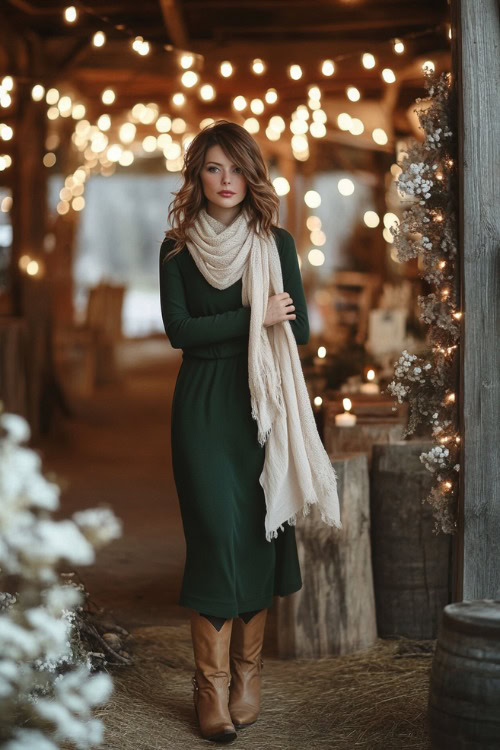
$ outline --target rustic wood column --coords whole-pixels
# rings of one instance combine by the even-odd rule
[[[15,149],[13,169],[14,174],[12,219],[13,223],[13,249],[12,266],[14,293],[14,304],[17,314],[21,314],[23,309],[20,272],[17,265],[20,257],[25,253],[42,254],[43,241],[47,211],[47,169],[43,164],[44,146],[47,129],[46,107],[41,103],[32,101],[30,87],[25,86],[18,92],[19,100],[18,114],[14,127]]]
[[[460,404],[463,442],[461,466],[462,486],[459,543],[463,540],[463,560],[458,556],[457,599],[500,598],[500,413],[500,299],[499,284],[500,224],[500,41],[499,9],[497,0],[454,0],[452,12],[458,108],[460,219],[459,231],[464,319]]]

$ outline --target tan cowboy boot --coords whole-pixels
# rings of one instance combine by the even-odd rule
[[[267,609],[263,609],[255,615],[246,623],[240,618],[234,618],[230,650],[231,681],[230,688],[229,709],[232,720],[236,728],[242,728],[254,723],[258,717],[260,709],[260,675],[263,664],[261,657],[266,619],[267,615]]]
[[[230,677],[229,650],[233,619],[227,619],[219,632],[210,621],[195,611],[191,612],[191,632],[196,669],[193,679],[193,696],[195,708],[202,736],[206,739],[222,743],[231,742],[237,735],[229,713],[228,705]]]

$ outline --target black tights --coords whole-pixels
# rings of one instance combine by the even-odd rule
[[[223,618],[205,614],[201,612],[200,614],[208,619],[216,629],[219,632],[226,621],[227,618]],[[238,616],[247,624],[254,615],[262,610],[257,610],[255,611],[250,611],[238,614]]]

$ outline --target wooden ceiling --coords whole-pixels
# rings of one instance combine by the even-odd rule
[[[127,107],[138,101],[166,101],[177,90],[196,98],[196,93],[182,88],[179,55],[184,51],[198,54],[194,68],[200,75],[202,83],[211,83],[217,91],[216,105],[197,101],[196,106],[200,119],[215,109],[228,109],[235,94],[262,97],[268,87],[277,88],[282,102],[290,102],[290,109],[306,99],[307,85],[319,83],[325,96],[345,96],[345,86],[352,84],[358,86],[366,99],[382,100],[388,86],[379,75],[384,66],[404,75],[407,101],[422,93],[422,76],[418,67],[412,67],[412,61],[428,56],[446,61],[449,51],[448,25],[449,11],[447,0],[142,0],[74,1],[79,13],[77,22],[70,25],[64,22],[63,11],[68,3],[52,0],[3,0],[0,9],[0,33],[4,28],[4,48],[7,52],[9,72],[29,75],[34,79],[67,78],[88,99],[98,99],[103,87],[112,86],[119,94],[120,107]],[[131,49],[131,38],[139,34],[151,43],[151,53],[143,58]],[[268,66],[266,74],[258,77],[250,71],[250,63],[255,56],[264,59]],[[336,73],[330,78],[322,77],[319,66],[324,58],[336,60]],[[367,71],[360,63],[360,53],[370,51],[377,57],[377,68]],[[222,60],[230,60],[235,67],[235,75],[225,79],[219,75],[218,66]],[[292,81],[286,72],[289,63],[299,63],[305,73],[300,81]],[[91,45],[91,37],[96,30],[106,31],[107,44],[98,50]],[[405,55],[394,54],[390,40],[407,36]],[[13,35],[30,50],[19,63],[12,42]],[[11,70],[21,63],[25,70]]]

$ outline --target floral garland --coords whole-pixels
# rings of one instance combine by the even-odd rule
[[[419,457],[428,470],[435,474],[436,481],[427,500],[433,508],[436,532],[455,533],[456,527],[460,441],[458,427],[455,388],[457,378],[461,312],[458,307],[456,209],[456,138],[451,126],[456,117],[455,94],[450,73],[436,74],[428,68],[424,68],[425,85],[428,92],[429,107],[416,112],[425,135],[423,143],[412,141],[399,164],[402,170],[396,182],[399,195],[410,205],[403,212],[400,224],[391,228],[398,259],[402,262],[418,257],[421,276],[430,284],[432,292],[419,298],[420,319],[429,325],[428,339],[429,349],[425,356],[418,356],[405,350],[395,365],[394,378],[387,389],[401,403],[406,400],[409,406],[409,419],[406,435],[412,434],[419,424],[429,424],[437,445]]]

